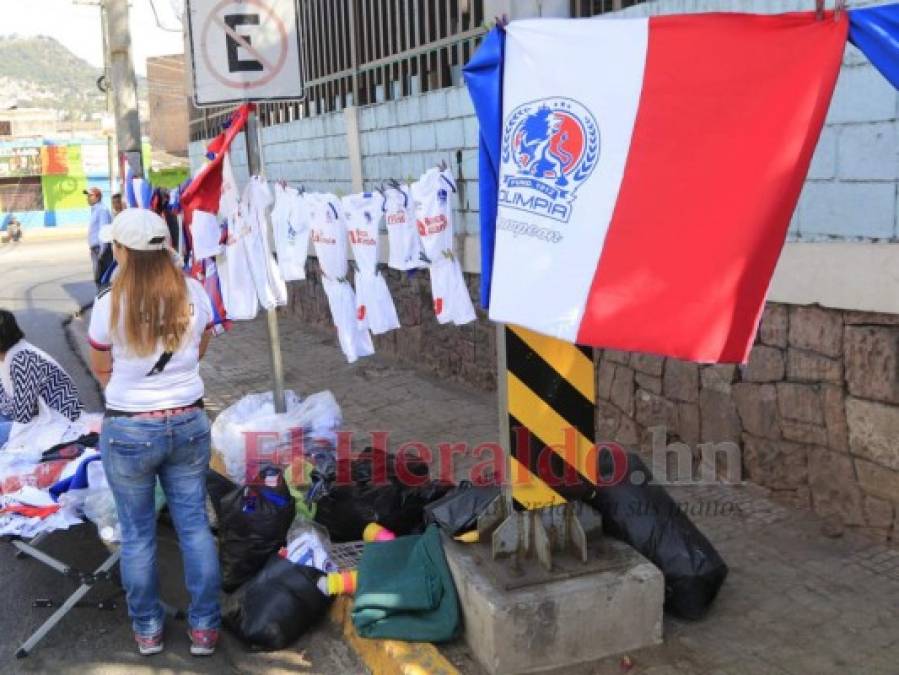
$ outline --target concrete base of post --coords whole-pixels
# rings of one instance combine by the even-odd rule
[[[508,675],[559,669],[662,643],[663,576],[657,568],[626,544],[606,538],[595,538],[588,543],[589,561],[585,564],[572,558],[554,557],[553,572],[546,573],[536,560],[517,561],[513,559],[493,561],[489,544],[463,544],[447,540],[444,548],[460,598],[464,619],[465,639],[474,656],[489,673]]]

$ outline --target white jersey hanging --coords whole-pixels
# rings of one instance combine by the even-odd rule
[[[337,197],[331,194],[307,196],[310,207],[312,240],[322,273],[322,281],[342,350],[350,363],[355,362],[359,357],[371,355],[374,351],[370,332],[358,318],[354,291],[348,280],[347,242],[348,236],[340,202]]]
[[[345,197],[341,200],[344,216],[348,227],[349,239],[357,266],[355,277],[356,307],[359,320],[375,334],[381,334],[400,327],[395,306],[384,278],[377,270],[379,242],[379,226],[383,213],[384,197],[375,193],[362,193]]]
[[[421,257],[421,241],[417,231],[415,221],[414,206],[408,186],[401,186],[385,189],[384,215],[388,237],[388,267],[399,270],[406,270],[424,267],[425,264]]]
[[[241,201],[241,212],[249,229],[247,236],[242,238],[249,260],[251,273],[260,304],[266,310],[287,304],[288,298],[285,281],[271,252],[268,239],[269,224],[268,219],[268,210],[273,203],[273,195],[265,179],[258,176],[252,176],[244,189]]]
[[[253,278],[250,269],[250,261],[243,240],[250,233],[241,212],[240,198],[229,152],[222,162],[222,193],[220,201],[220,215],[226,222],[228,233],[227,241],[224,250],[224,257],[219,266],[223,300],[228,318],[234,320],[250,320],[256,317],[258,310],[258,300]]]
[[[308,209],[304,197],[294,188],[275,183],[274,188],[274,197],[275,201],[271,216],[275,246],[280,270],[285,281],[305,280],[305,267],[308,254],[309,232],[309,218]]]
[[[416,222],[425,255],[429,261],[434,309],[439,322],[461,325],[474,321],[476,316],[460,264],[454,253],[453,218],[449,195],[457,191],[451,172],[434,167],[427,172],[411,186],[411,193],[415,202]]]

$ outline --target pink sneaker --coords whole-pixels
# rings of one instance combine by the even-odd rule
[[[190,653],[194,656],[209,656],[214,653],[219,637],[219,631],[216,629],[192,629],[188,632],[191,642]]]
[[[135,641],[137,642],[139,653],[144,656],[149,656],[162,652],[164,647],[162,630],[158,633],[151,636],[145,636],[134,634]]]

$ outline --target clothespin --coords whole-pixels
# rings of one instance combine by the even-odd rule
[[[846,0],[836,0],[835,4],[834,17],[835,21],[839,20],[840,13],[846,9],[846,4],[847,4]]]
[[[445,159],[441,159],[440,163],[437,167],[442,171],[446,171],[448,167],[448,166]]]
[[[823,20],[825,7],[824,6],[824,0],[816,0],[816,20]]]

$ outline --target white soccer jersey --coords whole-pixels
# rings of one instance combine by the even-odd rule
[[[383,213],[384,198],[378,193],[363,193],[344,197],[341,202],[351,245],[358,270],[355,275],[355,286],[357,313],[359,320],[375,334],[381,334],[400,327],[395,306],[384,278],[377,270],[379,255],[379,226]]]
[[[434,310],[439,322],[460,325],[474,321],[476,316],[459,262],[454,253],[453,216],[450,195],[456,193],[456,186],[451,173],[447,170],[442,171],[435,167],[426,172],[410,189],[414,200],[417,226],[425,254],[429,260]]]
[[[406,270],[424,267],[425,263],[421,258],[421,241],[417,231],[415,221],[414,204],[407,186],[385,189],[384,215],[388,237],[388,267],[399,270]]]
[[[244,189],[241,201],[241,211],[249,228],[247,236],[242,238],[249,260],[251,273],[260,304],[266,310],[287,304],[288,297],[285,281],[271,252],[268,239],[269,226],[268,211],[274,201],[272,193],[265,179],[258,176],[252,176]]]
[[[223,163],[223,172],[222,195],[220,201],[220,216],[227,221],[228,237],[224,250],[224,258],[220,260],[219,268],[223,300],[228,318],[232,320],[251,320],[256,317],[258,310],[258,300],[254,282],[250,269],[250,261],[243,240],[249,231],[241,212],[239,193],[230,160],[230,154],[226,154]]]
[[[312,241],[323,275],[322,281],[342,350],[350,363],[355,362],[359,357],[374,354],[370,331],[358,319],[355,294],[347,278],[348,270],[347,253],[348,232],[342,213],[340,200],[333,194],[308,195],[311,219]]]
[[[305,280],[305,270],[310,232],[308,209],[304,198],[296,189],[276,183],[274,187],[275,202],[271,215],[272,226],[279,267],[285,281]]]

